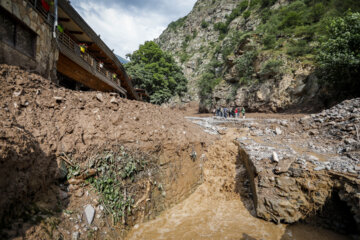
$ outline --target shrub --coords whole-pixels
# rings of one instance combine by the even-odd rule
[[[254,72],[254,62],[257,57],[257,52],[255,51],[246,51],[245,53],[238,58],[236,60],[236,68],[238,72],[238,76],[240,77],[240,82],[243,83],[247,83],[250,81],[251,77],[251,76]]]
[[[273,49],[275,47],[276,41],[276,36],[271,34],[267,34],[263,37],[262,41],[266,49]]]
[[[207,28],[209,24],[208,25],[208,21],[207,23],[204,19],[201,24],[201,27],[205,29]]]
[[[222,22],[219,22],[214,25],[214,29],[220,32],[221,33],[225,33],[223,34],[227,33],[228,29],[226,28],[228,28],[227,24]]]
[[[273,6],[271,5],[275,4],[276,0],[261,0],[260,3],[261,3],[261,7],[263,8]]]
[[[244,12],[243,15],[244,19],[248,19],[250,17],[251,13],[251,12],[252,11],[248,10]]]
[[[168,25],[168,28],[174,31],[175,31],[179,28],[183,26],[187,18],[187,16],[186,16],[182,18],[181,18],[176,21],[172,22]]]
[[[291,42],[289,45],[287,50],[287,54],[291,55],[292,56],[299,57],[297,56],[302,56],[311,52],[312,50],[307,41],[305,40],[297,40],[299,41]]]
[[[267,61],[261,66],[261,68],[259,74],[263,76],[269,77],[274,76],[280,73],[281,73],[282,69],[281,68],[283,65],[284,64],[282,60],[277,60],[271,59]]]

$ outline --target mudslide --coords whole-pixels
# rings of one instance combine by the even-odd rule
[[[231,129],[209,148],[203,163],[204,183],[188,198],[174,207],[166,211],[154,220],[141,224],[135,226],[126,239],[245,239],[252,240],[257,239],[276,240],[297,239],[295,240],[315,239],[324,240],[349,239],[346,237],[325,229],[299,224],[290,226],[283,224],[275,224],[255,217],[245,168],[238,160],[238,148],[233,141],[240,134],[238,130]]]

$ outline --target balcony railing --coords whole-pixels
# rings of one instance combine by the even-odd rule
[[[101,62],[95,60],[90,54],[85,51],[86,52],[81,52],[80,46],[69,36],[65,33],[62,33],[58,32],[58,39],[64,46],[70,50],[75,54],[80,57],[95,70],[100,73],[108,79],[112,81],[120,86],[120,80],[116,77],[114,77],[114,74],[109,71],[105,68]]]

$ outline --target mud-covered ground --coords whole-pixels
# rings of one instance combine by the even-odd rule
[[[358,222],[359,174],[359,99],[349,101],[315,115],[291,114],[248,114],[246,119],[225,119],[197,114],[198,104],[190,103],[176,107],[166,106],[160,107],[145,103],[123,99],[113,93],[87,92],[73,91],[56,86],[39,76],[11,66],[0,65],[0,194],[0,237],[14,239],[121,239],[126,236],[131,239],[310,239],[347,239],[350,233],[355,235]],[[313,225],[276,225],[272,222],[296,222],[300,220]],[[343,236],[315,226],[321,226],[342,232]],[[351,232],[343,227],[344,223],[353,228]]]
[[[180,112],[146,103],[124,99],[113,93],[89,92],[74,91],[53,85],[50,81],[35,74],[26,72],[14,66],[0,65],[0,190],[1,194],[0,207],[0,218],[1,238],[11,238],[17,236],[33,239],[49,239],[49,235],[69,239],[74,233],[82,238],[93,237],[104,227],[108,229],[100,232],[117,232],[115,236],[121,235],[121,230],[113,224],[101,202],[101,196],[88,184],[83,181],[88,177],[100,178],[99,169],[93,168],[89,161],[95,156],[110,150],[115,146],[123,146],[134,152],[141,152],[148,156],[152,163],[134,171],[132,166],[123,166],[122,171],[132,171],[139,175],[143,176],[142,180],[135,180],[138,187],[133,196],[133,206],[141,200],[132,211],[139,219],[153,217],[159,212],[189,195],[199,183],[201,172],[200,164],[190,156],[194,151],[200,157],[206,147],[213,139],[189,121],[185,120]],[[84,209],[89,203],[95,211],[94,224],[88,225],[84,215]],[[154,166],[160,169],[155,177],[151,175]],[[124,224],[130,226],[135,220]],[[121,196],[130,194],[121,191]],[[67,182],[67,176],[73,179]],[[186,170],[188,175],[181,174]]]

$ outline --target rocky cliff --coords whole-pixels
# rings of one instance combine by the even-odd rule
[[[189,81],[188,86],[188,95],[182,101],[195,100],[200,102],[200,111],[207,111],[220,106],[243,106],[251,111],[278,111],[297,108],[312,110],[322,107],[323,102],[322,95],[325,90],[320,88],[318,79],[314,73],[315,69],[316,50],[319,46],[321,36],[323,36],[327,17],[342,15],[350,7],[354,10],[359,9],[360,4],[349,1],[344,1],[339,5],[339,0],[334,0],[328,3],[298,0],[211,0],[198,0],[190,13],[186,16],[170,24],[166,30],[155,41],[165,50],[173,54]]]

